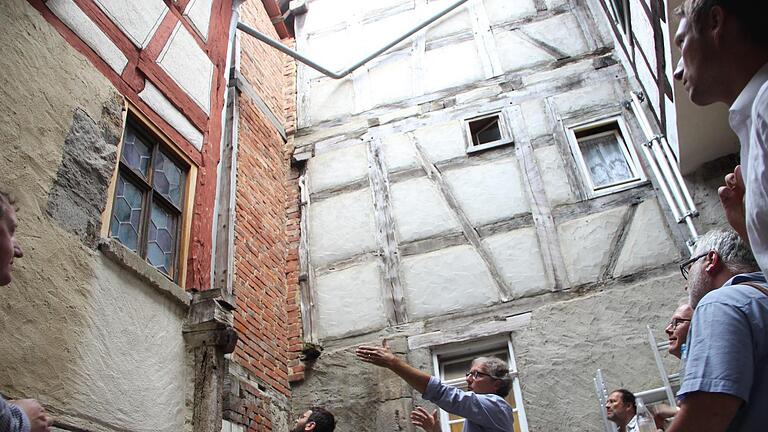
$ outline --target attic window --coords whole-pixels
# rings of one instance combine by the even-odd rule
[[[465,127],[467,142],[467,153],[470,153],[512,143],[512,136],[502,112],[498,112],[469,119],[465,121]]]

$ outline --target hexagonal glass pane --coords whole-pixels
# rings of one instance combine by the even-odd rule
[[[124,163],[135,170],[140,173],[146,178],[148,171],[151,154],[151,147],[143,141],[132,127],[126,128],[122,152],[121,159]]]
[[[185,179],[185,171],[168,157],[164,153],[160,152],[157,156],[155,163],[154,180],[153,188],[179,208],[181,207],[183,191],[183,186]]]
[[[156,268],[167,275],[172,276],[174,271],[178,216],[170,213],[156,203],[153,203],[148,233],[147,256],[147,261]]]
[[[119,175],[117,181],[114,210],[112,215],[110,231],[110,236],[116,239],[134,252],[138,251],[139,233],[141,229],[141,221],[143,192],[131,183],[124,176]]]

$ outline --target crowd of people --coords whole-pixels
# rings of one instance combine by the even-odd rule
[[[678,306],[665,330],[669,339],[669,352],[685,362],[677,406],[656,409],[657,427],[671,432],[762,431],[768,425],[768,332],[768,286],[764,274],[768,266],[768,176],[768,28],[768,2],[755,0],[685,0],[678,10],[680,21],[673,43],[681,50],[681,58],[673,76],[682,83],[692,102],[701,106],[723,101],[730,106],[729,121],[741,144],[741,164],[725,177],[725,184],[717,190],[731,230],[714,230],[700,237],[691,258],[680,265],[689,299]],[[513,409],[505,399],[513,382],[506,363],[495,357],[482,357],[474,360],[466,377],[468,392],[445,384],[438,379],[413,367],[395,355],[385,343],[380,346],[360,346],[355,352],[359,360],[394,372],[429,401],[448,412],[465,418],[464,432],[496,431],[509,432],[513,430]],[[51,430],[52,420],[38,401],[30,399],[7,401],[0,397],[0,432],[43,432]],[[0,286],[11,283],[12,262],[24,255],[15,237],[17,221],[14,204],[6,193],[0,193]],[[609,395],[605,407],[608,418],[623,432],[638,431],[636,397],[629,390],[617,389]],[[311,407],[297,420],[292,431],[332,432],[337,424],[333,414],[321,407]],[[411,412],[412,423],[428,432],[440,431],[439,416],[420,407]]]

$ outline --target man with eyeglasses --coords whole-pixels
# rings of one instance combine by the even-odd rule
[[[512,381],[506,362],[494,357],[481,357],[473,360],[471,368],[465,377],[469,391],[464,391],[453,386],[443,384],[438,378],[429,375],[415,368],[393,354],[384,341],[383,346],[359,346],[355,353],[359,360],[389,369],[395,373],[421,394],[423,398],[434,403],[445,411],[465,418],[463,432],[513,432],[513,410],[504,398],[510,393]],[[436,412],[431,414],[422,408],[417,408],[411,415],[412,422],[428,432],[439,432],[440,428]]]
[[[665,329],[669,343],[668,352],[679,359],[681,359],[683,348],[686,344],[689,329],[693,314],[693,310],[687,301],[681,304],[674,312],[669,323]]]
[[[687,341],[687,357],[683,382],[678,394],[680,409],[668,431],[676,432],[685,431],[707,432],[712,431],[764,431],[768,420],[768,376],[768,292],[764,275],[758,272],[758,266],[747,244],[733,231],[715,230],[699,238],[692,258],[681,265],[681,272],[686,279],[690,305],[694,310]]]

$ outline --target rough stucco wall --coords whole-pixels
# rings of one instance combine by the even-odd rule
[[[57,225],[46,213],[46,206],[65,152],[64,147],[76,118],[95,127],[106,141],[94,141],[101,147],[120,134],[120,125],[114,123],[114,104],[121,98],[104,77],[62,39],[25,0],[9,0],[0,9],[0,24],[4,30],[0,40],[0,57],[4,73],[0,80],[0,141],[4,152],[0,164],[0,185],[17,199],[19,222],[18,238],[25,250],[25,257],[15,263],[13,284],[3,288],[0,297],[0,375],[1,391],[9,396],[38,398],[53,414],[69,423],[98,430],[176,431],[184,429],[185,381],[186,372],[181,331],[183,311],[82,243],[80,238]],[[94,184],[79,186],[95,191],[106,189],[105,178],[93,176]]]
[[[636,284],[614,286],[604,291],[568,301],[547,305],[533,311],[530,327],[512,334],[515,347],[525,407],[531,431],[600,431],[601,425],[593,381],[597,368],[602,368],[607,387],[614,388],[624,387],[636,392],[662,386],[646,335],[646,325],[650,325],[657,339],[664,338],[663,327],[676,307],[677,301],[684,293],[682,280],[677,272],[672,271],[664,275],[645,279]],[[650,300],[655,307],[648,307]]]

